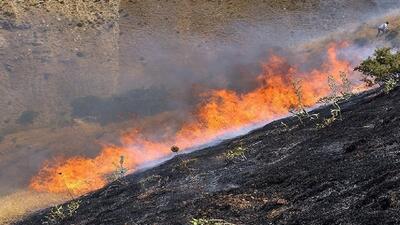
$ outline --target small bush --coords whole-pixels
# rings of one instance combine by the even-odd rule
[[[331,116],[327,118],[323,118],[322,123],[317,123],[316,126],[317,129],[321,129],[327,127],[331,125],[338,120],[342,120],[342,115],[341,108],[339,104],[342,101],[347,100],[353,95],[351,86],[352,86],[350,81],[348,78],[346,73],[340,72],[341,83],[336,82],[336,81],[332,75],[328,76],[328,84],[331,91],[331,95],[322,98],[317,102],[327,105],[332,105],[332,108],[330,110]]]
[[[189,165],[194,162],[198,160],[196,159],[187,159],[183,160],[182,158],[178,158],[180,159],[180,163],[176,165],[173,169],[173,171],[189,172],[188,173],[190,174],[191,172],[197,170],[192,168]]]
[[[299,122],[302,124],[304,124],[303,120],[306,119],[308,119],[313,120],[318,118],[318,114],[309,114],[306,110],[303,101],[303,95],[302,91],[301,82],[300,80],[292,80],[292,86],[294,91],[297,98],[297,105],[292,105],[289,109],[289,113],[298,118]]]
[[[45,219],[42,224],[52,225],[53,224],[58,224],[65,219],[72,217],[77,211],[79,209],[81,202],[80,200],[74,200],[70,202],[64,207],[63,205],[53,207],[50,212],[46,217],[45,215]]]
[[[191,225],[235,225],[235,224],[224,221],[226,220],[218,219],[205,219],[207,218],[195,219],[193,218],[190,222]]]
[[[172,151],[170,152],[176,153],[180,151],[178,150],[180,150],[178,146],[172,146],[170,150]]]
[[[340,121],[341,119],[341,110],[340,106],[337,103],[333,103],[334,107],[335,108],[331,109],[331,117],[325,118],[323,119],[322,123],[317,123],[316,125],[317,129],[321,129],[327,127],[331,125],[336,121],[339,119]]]
[[[363,61],[355,70],[361,72],[365,76],[363,80],[367,85],[371,86],[377,84],[384,87],[384,91],[387,93],[396,87],[398,82],[400,71],[400,52],[394,51],[390,48],[381,48],[376,50],[373,56]]]
[[[226,159],[230,160],[231,161],[237,159],[241,160],[245,160],[248,158],[246,157],[247,147],[246,149],[243,145],[243,143],[241,143],[233,149],[228,151],[225,155]]]
[[[393,78],[389,78],[385,83],[384,86],[384,91],[385,93],[389,93],[392,90],[397,86],[397,82],[399,82],[397,80]]]
[[[110,174],[107,178],[110,183],[118,180],[119,181],[122,183],[126,183],[123,179],[128,171],[128,170],[124,165],[124,156],[120,156],[120,160],[118,164],[114,163],[115,167],[115,168],[114,172]]]
[[[17,120],[17,123],[21,125],[28,125],[33,123],[35,119],[39,114],[38,112],[32,111],[24,111]]]
[[[351,85],[352,87],[352,85],[346,73],[340,71],[340,75],[341,83],[337,82],[333,76],[331,75],[328,76],[328,85],[331,91],[331,94],[318,100],[318,103],[322,103],[328,105],[340,102],[340,101],[347,100],[352,96],[353,96]]]

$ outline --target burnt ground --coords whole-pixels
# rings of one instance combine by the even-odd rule
[[[80,198],[82,202],[75,215],[59,221],[59,224],[189,224],[192,218],[221,219],[236,224],[350,224],[354,225],[383,224],[400,224],[400,149],[399,145],[400,127],[400,87],[387,95],[375,90],[363,93],[342,104],[343,120],[321,129],[315,129],[315,121],[307,121],[303,126],[294,118],[286,118],[269,124],[248,134],[196,152],[178,156],[157,167],[125,177],[126,183],[118,181],[108,186]],[[15,224],[42,224],[49,213],[48,209],[34,214]],[[240,146],[246,149],[245,157],[228,160],[225,153]],[[329,114],[329,108],[324,107],[316,110],[321,118]]]

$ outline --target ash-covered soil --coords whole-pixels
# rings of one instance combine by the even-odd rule
[[[180,155],[157,167],[127,176],[124,180],[115,182],[99,190],[82,197],[80,207],[74,215],[58,222],[62,224],[190,224],[191,218],[221,219],[234,224],[339,224],[366,225],[371,224],[400,224],[400,165],[399,161],[400,113],[400,89],[398,88],[386,96],[376,89],[356,96],[345,102],[341,103],[343,119],[337,121],[330,126],[320,129],[315,128],[316,121],[307,121],[303,126],[293,117],[276,121],[248,134],[196,152]],[[30,216],[15,224],[41,224],[49,213],[49,208]],[[245,148],[245,157],[239,157],[228,161],[226,153],[239,147]],[[313,111],[320,114],[320,119],[328,116],[330,108],[324,107]]]

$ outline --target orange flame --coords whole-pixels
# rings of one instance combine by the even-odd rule
[[[121,138],[122,146],[105,146],[100,155],[92,159],[77,157],[55,163],[49,161],[31,181],[30,187],[38,191],[57,192],[65,192],[71,190],[78,195],[101,187],[106,184],[106,175],[112,173],[116,168],[114,163],[118,162],[121,155],[126,157],[125,167],[133,169],[146,162],[164,157],[170,153],[169,146],[176,145],[183,148],[206,143],[228,131],[234,131],[246,125],[256,123],[268,121],[288,113],[290,106],[298,104],[298,99],[291,84],[291,79],[298,78],[302,80],[301,87],[303,95],[303,105],[308,106],[315,104],[320,98],[329,94],[330,90],[327,84],[328,75],[332,75],[335,79],[339,80],[339,72],[345,72],[351,75],[351,66],[349,62],[337,58],[337,45],[333,44],[328,47],[326,61],[319,69],[315,69],[308,73],[302,73],[296,67],[290,66],[284,58],[277,56],[271,56],[267,62],[262,64],[263,72],[258,77],[259,87],[255,90],[245,94],[239,94],[229,90],[216,90],[205,94],[205,102],[199,105],[193,120],[184,124],[171,141],[165,142],[159,142],[151,141],[142,136],[138,130],[125,135]]]

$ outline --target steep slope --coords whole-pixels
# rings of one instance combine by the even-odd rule
[[[0,94],[4,97],[0,98],[0,136],[27,129],[52,126],[58,127],[71,121],[74,100],[90,96],[108,98],[134,89],[164,84],[163,80],[172,80],[178,71],[168,71],[156,58],[167,54],[173,70],[175,65],[198,70],[201,75],[203,64],[197,65],[195,55],[187,61],[187,52],[210,52],[210,49],[222,50],[221,42],[232,42],[236,44],[242,44],[246,42],[280,44],[283,38],[293,46],[299,38],[315,37],[336,29],[341,25],[367,18],[399,7],[400,3],[393,0],[342,0],[328,1],[314,0],[300,1],[292,0],[244,1],[240,0],[218,1],[172,1],[149,0],[145,1],[119,0],[86,1],[80,0],[61,1],[43,0],[28,0],[24,1],[0,1]],[[249,33],[257,33],[255,40],[245,40]],[[183,62],[176,65],[174,61]]]
[[[376,89],[356,96],[341,104],[343,119],[321,129],[315,128],[316,121],[307,121],[303,126],[294,118],[286,118],[269,124],[262,128],[248,134],[196,152],[180,155],[155,168],[133,174],[102,189],[82,197],[79,208],[74,215],[58,221],[61,224],[188,224],[192,218],[221,219],[236,224],[390,224],[400,224],[400,169],[399,165],[400,109],[400,89],[398,88],[386,96]],[[50,213],[48,209],[30,216],[15,224],[41,224]],[[320,114],[320,119],[328,116],[330,108],[324,107],[313,111]],[[238,153],[240,148],[245,149],[244,155],[229,160],[229,150]]]
[[[71,122],[71,102],[76,98],[88,96],[110,96],[115,93],[115,85],[118,75],[118,50],[117,41],[118,25],[113,26],[119,8],[103,3],[94,3],[98,7],[83,7],[81,2],[80,11],[73,7],[75,0],[65,4],[61,1],[48,1],[30,0],[28,1],[0,1],[0,92],[2,96],[0,100],[0,135],[2,136],[19,131],[33,128],[50,126],[59,127]],[[94,20],[91,16],[100,13],[108,22]]]

